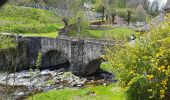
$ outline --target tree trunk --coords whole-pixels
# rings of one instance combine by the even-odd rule
[[[114,24],[115,20],[116,13],[113,13],[112,16],[112,24]]]
[[[68,19],[67,18],[63,18],[64,25],[65,26],[63,27],[68,26]]]
[[[105,11],[105,7],[103,5],[102,10],[102,21],[104,21]]]
[[[126,0],[122,1],[124,2],[124,9],[126,6]]]
[[[107,21],[109,17],[107,13],[106,16],[106,21]]]
[[[128,9],[128,18],[127,22],[128,20],[128,26],[130,24],[131,14],[131,13]]]

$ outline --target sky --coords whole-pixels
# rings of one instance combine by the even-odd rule
[[[164,4],[168,1],[166,0],[157,0],[161,3],[159,4]],[[153,2],[155,0],[150,0],[148,1]]]
[[[167,1],[168,0],[158,0],[160,3],[159,8],[160,6],[160,9],[165,6],[165,5]],[[153,2],[155,0],[150,0],[148,1]]]

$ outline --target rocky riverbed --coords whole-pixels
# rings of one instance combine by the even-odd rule
[[[66,72],[64,69],[60,69],[58,70],[52,70],[54,71],[46,70],[41,70],[43,71],[35,70],[29,70],[13,73],[11,73],[7,75],[7,73],[1,73],[0,76],[0,100],[21,100],[26,96],[31,95],[38,92],[43,92],[54,89],[74,88],[80,88],[86,85],[92,84],[99,85],[106,85],[110,83],[115,81],[113,75],[105,72],[99,72],[95,74],[88,77],[80,77],[76,76],[70,72]]]

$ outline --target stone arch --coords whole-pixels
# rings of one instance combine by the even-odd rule
[[[41,67],[43,68],[52,67],[58,69],[63,67],[64,68],[69,68],[70,66],[70,64],[67,54],[64,53],[60,51],[56,50],[51,50],[47,52],[42,55]]]
[[[96,58],[98,59],[94,59],[90,61],[89,61],[86,67],[84,75],[89,75],[94,73],[101,68],[100,67],[100,66],[103,61],[103,59],[101,58]]]

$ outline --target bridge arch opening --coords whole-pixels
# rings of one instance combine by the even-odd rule
[[[49,68],[53,70],[55,69],[59,69],[63,68],[68,70],[69,66],[70,68],[70,63],[68,59],[68,57],[65,53],[55,50],[51,50],[49,51],[44,54],[43,54],[41,63],[41,67],[44,68]]]
[[[94,74],[98,71],[100,70],[100,66],[102,63],[103,59],[101,58],[97,58],[99,59],[95,59],[90,61],[89,62],[86,67],[85,74],[86,75],[90,75]]]
[[[6,55],[0,54],[0,70],[4,70],[3,71],[7,69],[6,67],[8,66],[5,64],[7,64],[7,60],[5,56]]]

